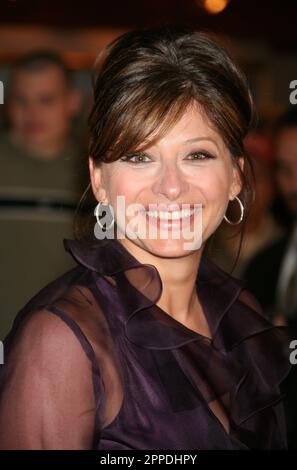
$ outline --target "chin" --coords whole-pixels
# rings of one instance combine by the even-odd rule
[[[149,251],[153,254],[160,257],[170,258],[175,257],[183,257],[189,255],[195,251],[201,248],[200,243],[196,242],[194,247],[193,240],[187,240],[183,239],[177,240],[168,239],[164,240],[160,239],[154,240],[145,240],[142,244],[145,249]]]

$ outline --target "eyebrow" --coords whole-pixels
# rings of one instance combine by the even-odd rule
[[[183,143],[183,144],[190,143],[203,140],[207,140],[213,142],[216,146],[219,149],[218,145],[214,139],[210,137],[206,137],[206,136],[204,137],[197,137],[185,140]]]

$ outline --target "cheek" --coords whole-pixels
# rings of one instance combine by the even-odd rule
[[[199,182],[196,184],[203,195],[207,206],[209,203],[210,208],[213,207],[218,207],[225,206],[226,202],[228,199],[230,185],[231,183],[229,174],[227,170],[222,171],[222,168],[213,169],[213,168],[208,170],[197,176],[196,180]]]
[[[222,171],[222,167],[219,171],[205,172],[204,176],[201,180],[199,190],[203,197],[205,203],[205,207],[202,216],[202,220],[204,236],[207,238],[216,230],[221,223],[228,206],[229,198],[229,193],[231,181],[230,176],[228,171]]]
[[[138,196],[141,191],[143,187],[143,183],[128,171],[121,171],[118,169],[110,171],[108,175],[106,181],[109,182],[105,185],[107,197],[116,211],[117,196],[123,196],[126,206],[130,204],[134,203],[138,201]]]

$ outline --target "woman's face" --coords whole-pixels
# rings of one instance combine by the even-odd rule
[[[221,137],[213,128],[205,116],[199,110],[197,106],[190,106],[174,127],[154,145],[139,153],[130,154],[130,159],[126,160],[126,156],[112,163],[103,163],[100,168],[94,167],[90,157],[90,174],[93,191],[97,200],[105,199],[112,205],[116,222],[120,233],[140,247],[156,255],[168,257],[184,256],[200,248],[221,223],[229,202],[240,192],[241,186],[238,171],[232,162],[230,154]],[[122,209],[117,206],[118,196],[122,196],[126,208]],[[139,210],[133,211],[133,203]],[[181,213],[180,209],[189,209]],[[239,163],[243,166],[243,158]]]

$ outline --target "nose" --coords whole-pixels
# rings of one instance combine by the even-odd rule
[[[175,162],[164,162],[161,170],[156,180],[153,185],[152,189],[155,194],[171,201],[179,198],[183,194],[187,192],[189,188],[189,184],[186,180],[184,176],[177,166]]]

